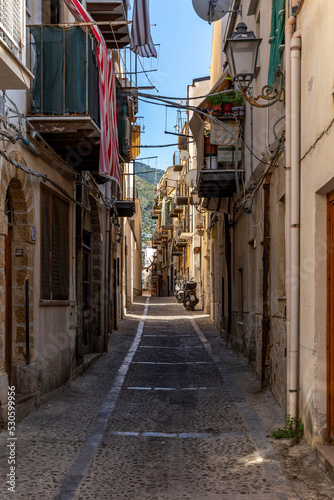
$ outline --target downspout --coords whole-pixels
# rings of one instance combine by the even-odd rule
[[[264,224],[263,247],[263,300],[262,323],[262,364],[261,383],[262,387],[266,387],[269,382],[269,375],[268,366],[270,346],[270,268],[270,252],[271,248],[270,235],[270,192],[271,174],[266,176],[266,180],[263,186],[264,192]]]
[[[228,308],[226,330],[226,341],[228,345],[230,339],[231,333],[232,304],[232,287],[231,264],[231,245],[230,230],[229,219],[228,214],[224,213],[224,219],[225,241],[225,256],[227,273],[228,289],[228,298],[227,296],[228,304]]]
[[[110,288],[110,242],[111,220],[110,208],[106,210],[105,247],[105,274],[104,297],[104,352],[108,352],[108,346],[109,324],[109,312],[110,296],[109,292]],[[111,181],[107,181],[105,195],[107,200],[108,206],[111,199]]]
[[[286,54],[286,86],[285,90],[286,102],[286,152],[285,175],[285,276],[286,310],[286,321],[287,373],[287,414],[290,414],[290,395],[289,391],[290,387],[290,348],[291,326],[291,292],[290,288],[291,266],[291,58],[290,45],[296,22],[295,16],[291,16],[287,21],[285,27],[285,46],[287,47]]]
[[[300,293],[300,98],[301,76],[301,33],[299,29],[292,37],[290,46],[291,52],[291,286],[291,324],[290,347],[290,366],[289,405],[290,415],[295,418],[298,414],[299,369],[299,305]]]

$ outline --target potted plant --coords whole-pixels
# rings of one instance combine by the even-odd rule
[[[219,94],[215,95],[208,96],[207,101],[213,111],[218,111],[216,112],[222,111],[222,106],[221,95]]]
[[[205,129],[204,132],[204,152],[205,156],[217,156],[217,145],[211,144],[211,133],[210,129]]]
[[[243,105],[243,97],[241,93],[241,91],[236,91],[235,96],[234,104],[232,108],[232,113],[236,116],[241,117],[239,116],[244,116],[245,112],[245,108]]]

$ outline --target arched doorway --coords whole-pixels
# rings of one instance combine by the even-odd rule
[[[8,385],[11,386],[12,380],[12,241],[13,219],[13,209],[10,189],[8,188],[6,193],[5,210],[5,214],[8,220],[8,232],[5,238],[5,366],[8,377]]]
[[[35,252],[34,207],[33,192],[29,177],[20,169],[15,167],[9,162],[2,162],[1,167],[0,232],[0,243],[4,259],[3,265],[0,270],[0,275],[4,288],[4,293],[1,298],[2,304],[5,312],[1,326],[4,336],[4,346],[3,355],[5,360],[3,373],[8,379],[9,384],[16,386],[17,393],[30,393],[30,388],[25,375],[28,363],[32,363],[35,359],[34,344],[34,313],[33,309],[34,289],[34,258]],[[18,153],[11,153],[12,157],[20,163],[25,164],[22,156]],[[30,323],[26,320],[29,312]]]

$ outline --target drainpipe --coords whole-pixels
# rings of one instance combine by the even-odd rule
[[[263,304],[262,327],[262,363],[261,384],[263,388],[269,384],[268,374],[268,365],[270,346],[270,252],[271,248],[270,235],[270,191],[271,175],[267,175],[266,180],[263,186],[264,192],[264,224],[263,247]]]
[[[301,76],[301,33],[299,29],[292,37],[290,46],[291,52],[291,315],[290,358],[289,403],[290,415],[295,418],[298,414],[299,362],[299,310],[300,276],[300,98]]]
[[[290,383],[289,379],[290,375],[290,347],[291,325],[291,293],[290,288],[291,266],[291,53],[289,49],[296,22],[295,16],[291,16],[287,21],[285,27],[285,46],[287,47],[286,54],[286,86],[285,90],[286,102],[286,148],[285,179],[285,277],[286,299],[286,330],[287,362],[287,414],[290,414],[290,401],[289,394]]]
[[[232,304],[232,287],[231,264],[231,247],[230,228],[228,214],[224,213],[224,219],[225,241],[225,256],[227,273],[228,289],[228,298],[227,296],[228,304],[228,308],[226,330],[226,341],[228,345],[230,339],[231,331]]]
[[[105,239],[105,272],[104,299],[104,352],[108,352],[109,328],[109,302],[110,298],[109,294],[110,286],[110,244],[111,218],[110,209],[106,209],[106,216]],[[109,205],[111,198],[111,181],[107,181],[106,186],[105,195]]]

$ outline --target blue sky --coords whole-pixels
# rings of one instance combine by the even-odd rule
[[[192,83],[192,79],[209,76],[212,35],[212,26],[199,18],[193,9],[191,0],[150,0],[150,22],[157,25],[150,27],[154,44],[160,44],[158,66],[158,71],[148,73],[149,78],[160,92],[143,90],[143,92],[166,96],[187,97],[187,86]],[[139,116],[144,116],[145,132],[141,137],[142,145],[152,145],[169,144],[177,142],[177,137],[165,133],[165,124],[166,112],[164,107],[139,102]],[[174,146],[169,148],[142,148],[140,158],[158,156],[157,167],[164,170],[172,164],[173,152],[178,148]],[[168,109],[168,131],[175,132],[173,127],[176,123],[176,111]],[[145,60],[145,68],[156,68],[156,60]],[[138,85],[150,85],[145,76],[139,76]],[[156,160],[142,160],[154,168]]]

